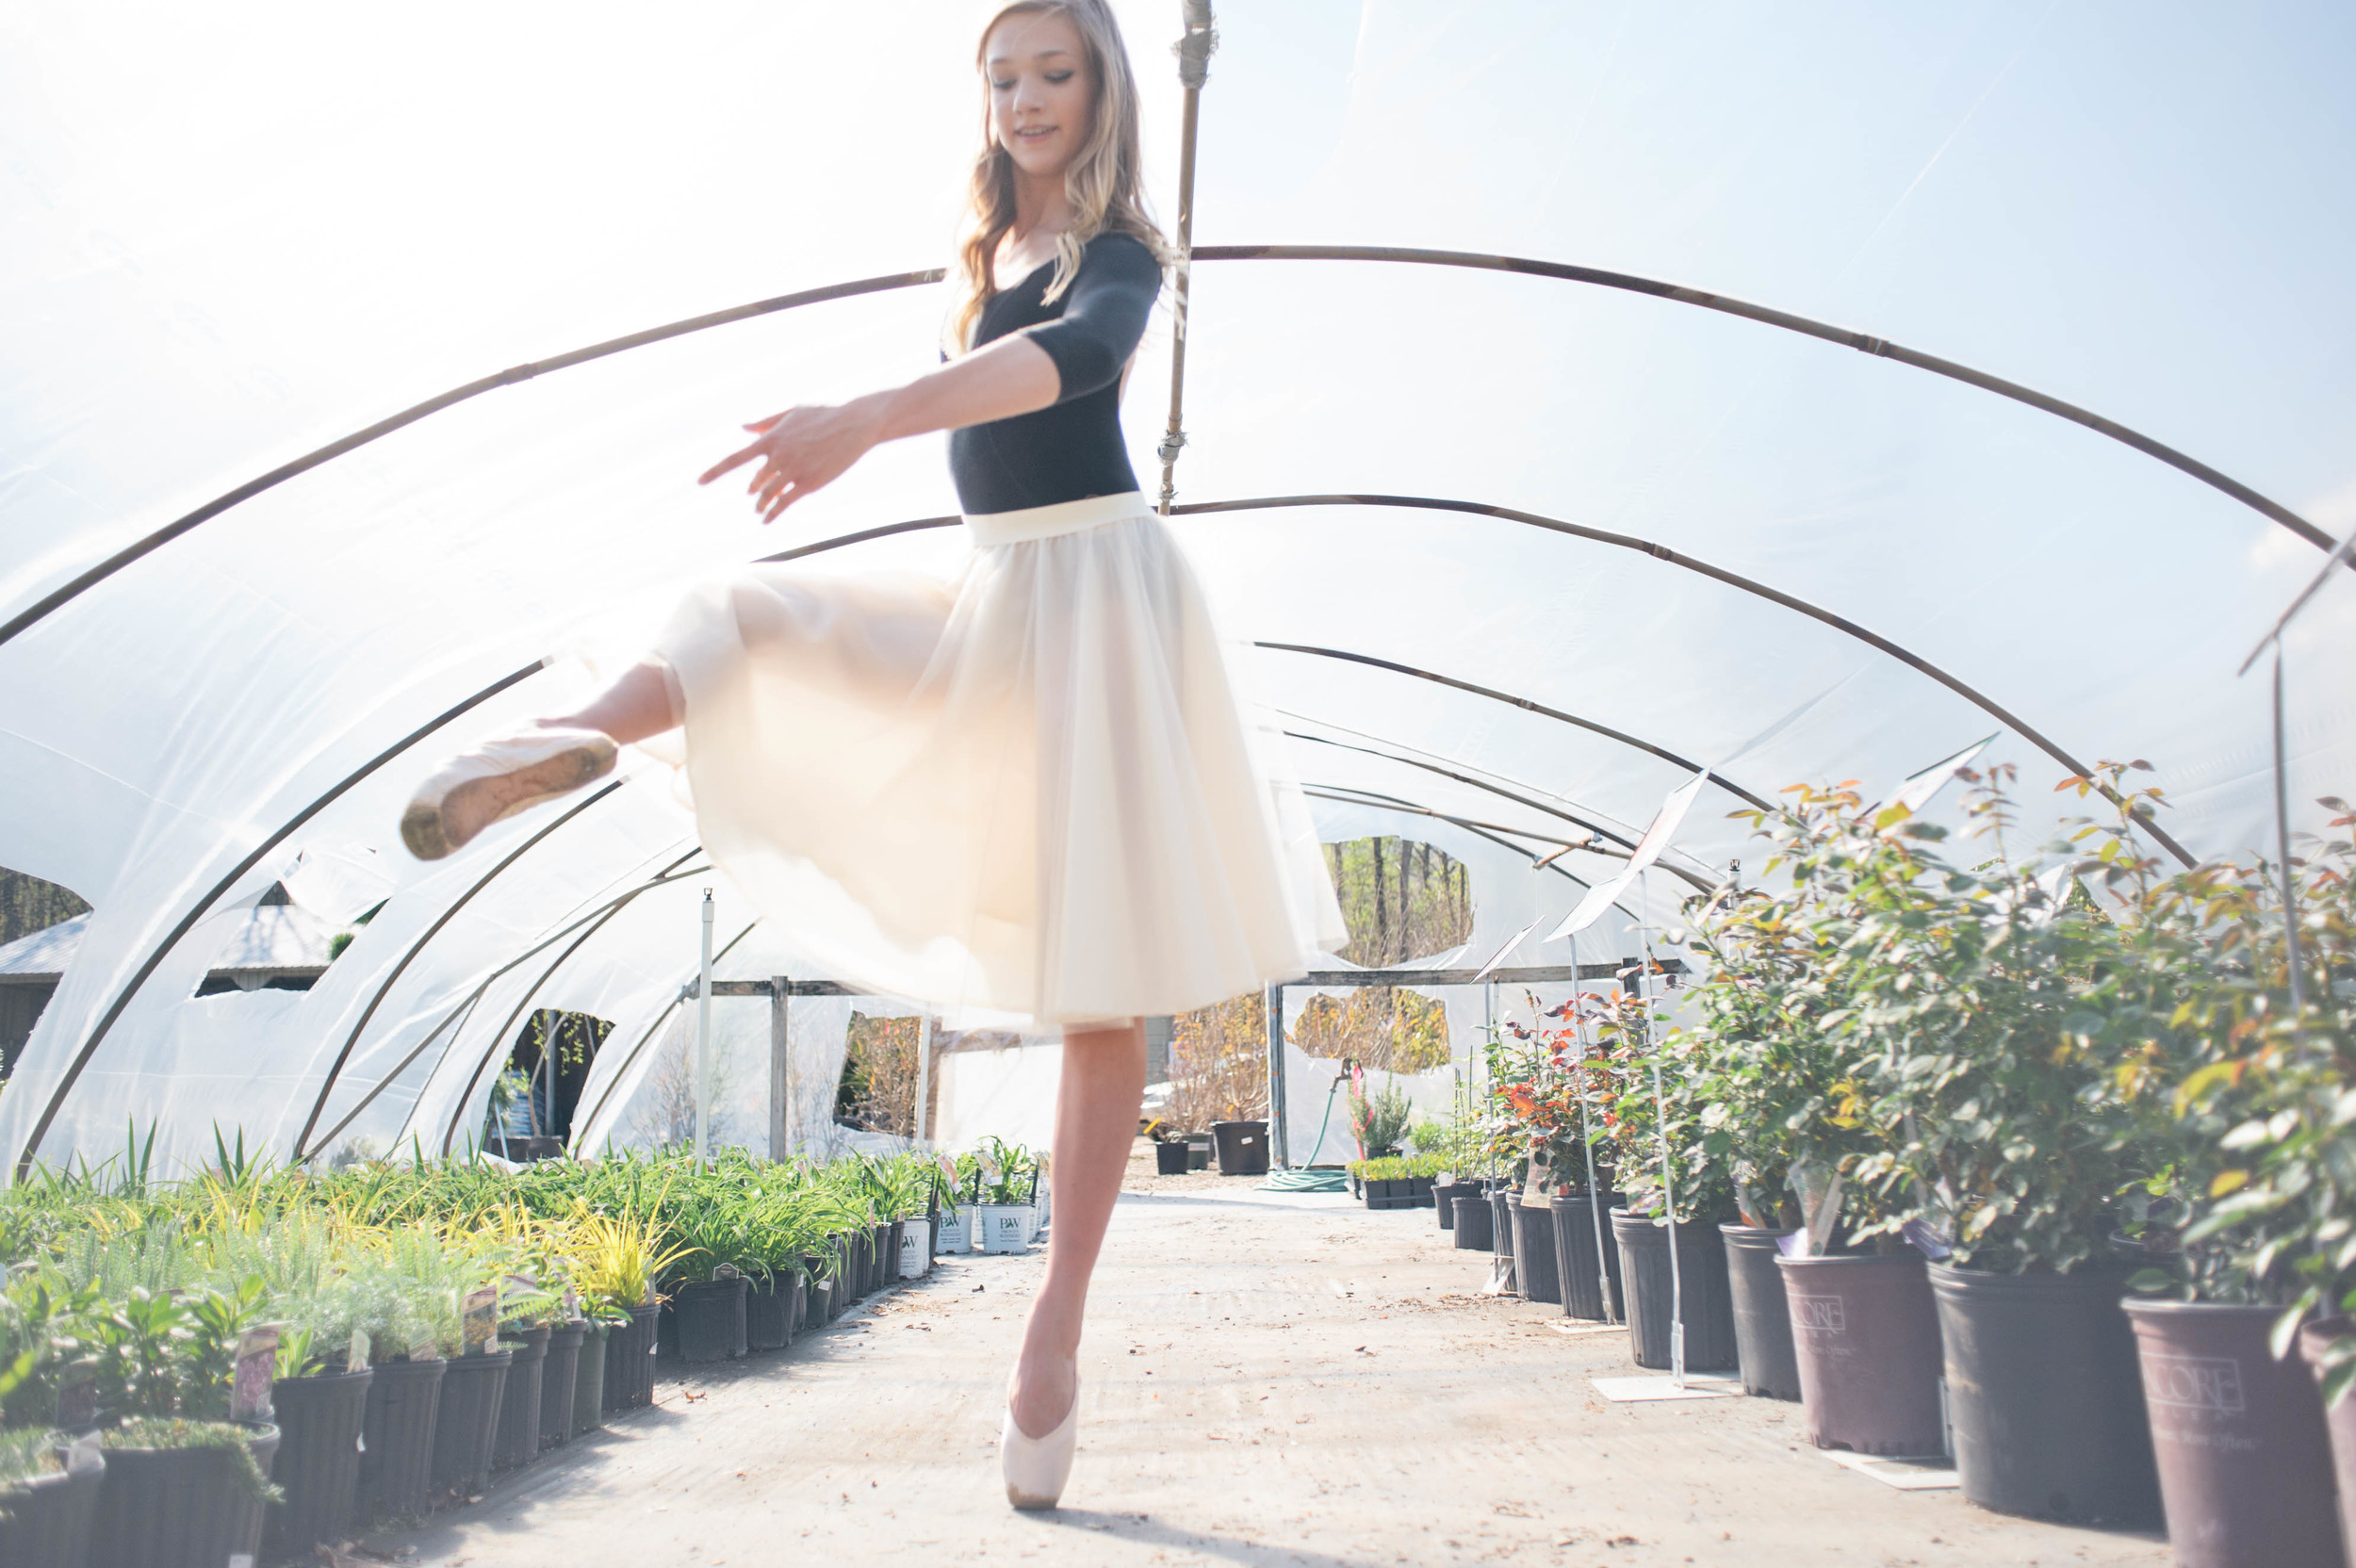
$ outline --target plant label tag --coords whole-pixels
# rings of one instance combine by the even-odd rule
[[[1918,1218],[1906,1220],[1902,1227],[1903,1237],[1929,1261],[1941,1261],[1952,1254],[1948,1237],[1940,1231],[1923,1220]]]
[[[56,1424],[61,1429],[71,1430],[95,1425],[97,1390],[94,1372],[87,1368],[72,1374],[74,1380],[59,1388],[57,1397]]]
[[[484,1286],[467,1294],[465,1298],[462,1318],[464,1353],[470,1356],[488,1352],[497,1333],[499,1291],[496,1286]]]
[[[266,1422],[271,1413],[271,1387],[282,1324],[265,1324],[247,1329],[240,1334],[235,1354],[231,1382],[230,1417],[233,1421]]]
[[[355,1327],[347,1348],[346,1367],[348,1371],[359,1371],[368,1366],[370,1362],[371,1341],[367,1330]]]

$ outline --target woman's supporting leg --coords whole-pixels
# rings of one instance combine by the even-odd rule
[[[588,729],[602,732],[619,744],[631,744],[678,727],[683,720],[675,704],[668,675],[662,664],[650,659],[632,666],[602,692],[575,712],[537,720],[540,727]]]
[[[1054,1219],[1045,1278],[1032,1305],[1021,1355],[1009,1386],[1009,1408],[1021,1431],[1036,1437],[1051,1433],[1070,1412],[1076,1391],[1076,1362],[1089,1282],[1117,1199],[1133,1144],[1145,1080],[1146,1052],[1142,1020],[1121,1026],[1066,1029],[1053,1149]]]

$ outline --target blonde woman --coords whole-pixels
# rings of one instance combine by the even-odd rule
[[[1023,0],[993,14],[978,51],[988,106],[941,368],[838,406],[797,406],[746,427],[756,437],[702,475],[705,483],[748,466],[754,504],[771,521],[883,442],[943,430],[972,552],[954,581],[888,574],[841,578],[757,566],[690,597],[644,662],[582,709],[498,737],[448,763],[419,788],[401,827],[420,858],[449,855],[495,822],[610,772],[618,747],[680,726],[703,845],[773,923],[838,978],[887,994],[1029,1016],[1061,1028],[1065,1047],[1054,1136],[1056,1224],[1009,1389],[1001,1444],[1009,1501],[1021,1509],[1055,1505],[1077,1441],[1079,1347],[1088,1288],[1133,1140],[1146,1067],[1141,1017],[1203,1007],[1303,970],[1319,943],[1338,944],[1338,909],[1296,803],[1260,769],[1195,577],[1138,490],[1119,427],[1120,386],[1161,287],[1165,245],[1141,206],[1137,94],[1125,50],[1105,0]]]

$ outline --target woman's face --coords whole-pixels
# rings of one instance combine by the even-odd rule
[[[990,89],[991,134],[1025,175],[1041,178],[1059,178],[1088,137],[1095,87],[1080,34],[1065,14],[1051,11],[1016,13],[1000,19],[985,39],[983,64]]]

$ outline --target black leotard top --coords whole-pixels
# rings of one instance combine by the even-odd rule
[[[1161,284],[1161,267],[1144,243],[1126,234],[1104,233],[1088,242],[1072,286],[1053,305],[1042,302],[1054,265],[1051,261],[987,302],[978,319],[975,347],[1023,330],[1055,361],[1061,384],[1056,403],[1030,413],[955,430],[949,437],[949,462],[962,510],[967,514],[1004,513],[1138,489],[1120,427],[1118,403],[1121,373],[1142,335]]]

